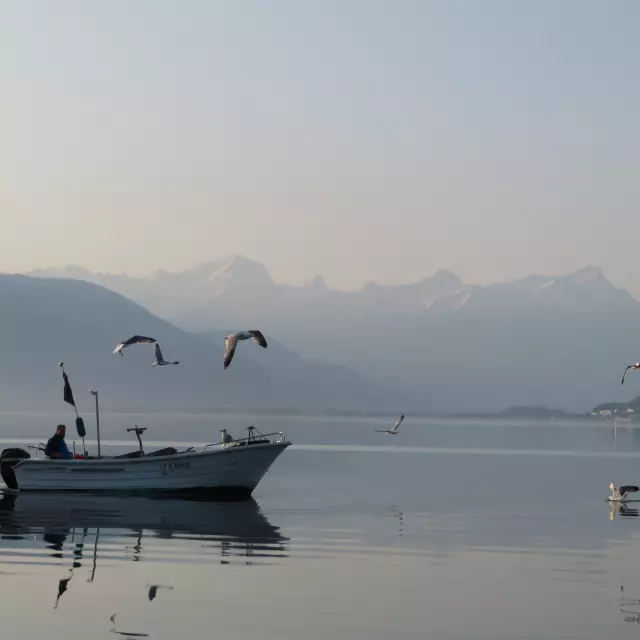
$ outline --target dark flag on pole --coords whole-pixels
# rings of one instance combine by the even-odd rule
[[[77,411],[75,403],[72,390],[70,386],[69,380],[66,374],[63,369],[64,389],[64,393],[63,398],[65,402],[73,406]]]
[[[63,401],[73,406],[76,414],[76,426],[78,434],[83,440],[83,447],[84,445],[84,438],[86,434],[85,426],[82,418],[78,414],[78,413],[73,394],[68,377],[64,369],[64,363],[60,361],[59,365],[62,370],[64,382]],[[86,456],[86,449],[85,454]]]

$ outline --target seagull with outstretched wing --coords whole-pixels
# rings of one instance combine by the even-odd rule
[[[168,361],[164,360],[162,352],[159,343],[156,342],[155,347],[155,355],[156,359],[152,365],[153,367],[157,366],[174,365],[178,365],[180,361]]]
[[[238,341],[250,339],[255,343],[264,348],[267,348],[267,342],[261,331],[257,330],[248,330],[229,335],[226,338],[226,350],[224,356],[224,369],[226,370],[229,366],[234,356],[237,347]]]
[[[135,335],[117,345],[113,352],[115,354],[123,355],[122,350],[129,346],[137,344],[152,344],[156,342],[156,339],[144,336],[139,335]]]
[[[398,433],[398,429],[401,423],[403,422],[404,418],[404,414],[401,414],[401,415],[392,428],[388,430],[376,430],[376,432],[385,433],[383,434],[391,435],[395,435]]]
[[[640,487],[633,485],[624,485],[618,488],[617,488],[612,481],[610,484],[610,488],[612,492],[612,496],[608,499],[611,501],[624,501],[628,500],[628,494],[638,492],[640,489]]]
[[[624,382],[626,375],[629,370],[639,370],[640,368],[640,362],[637,362],[637,363],[627,366],[624,371],[621,382],[621,384],[624,384]]]

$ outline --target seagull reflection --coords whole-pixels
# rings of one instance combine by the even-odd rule
[[[59,601],[61,597],[67,590],[69,581],[73,578],[73,574],[68,577],[60,580],[58,586],[58,590],[57,597],[55,602],[54,609],[58,608]]]
[[[619,503],[612,502],[610,505],[610,520],[614,520],[616,516],[627,517],[637,517],[639,513],[637,508],[628,507],[626,504],[618,502]]]
[[[109,618],[113,626],[110,631],[115,634],[126,638],[149,637],[149,634],[132,632],[118,631],[116,628],[115,622],[116,616],[116,612]]]
[[[640,605],[640,599],[630,598],[622,596],[620,596],[620,602],[621,606],[628,605],[632,606],[636,606]],[[623,593],[624,591],[624,586],[620,586],[620,592]]]
[[[157,594],[158,589],[166,589],[173,590],[173,586],[155,585],[150,585],[148,593],[148,597],[149,601],[151,601],[155,599]]]

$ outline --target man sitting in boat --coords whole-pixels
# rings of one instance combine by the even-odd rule
[[[55,434],[48,440],[45,450],[45,455],[52,459],[68,459],[73,457],[69,451],[64,439],[66,432],[66,426],[61,424],[57,426]]]

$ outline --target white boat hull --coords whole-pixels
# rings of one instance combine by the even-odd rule
[[[177,493],[184,492],[203,492],[245,496],[250,495],[276,458],[289,446],[290,442],[272,442],[247,446],[234,446],[222,449],[212,449],[162,456],[145,456],[138,458],[110,458],[79,460],[26,459],[12,466],[18,491],[78,491],[144,493],[155,492]]]

